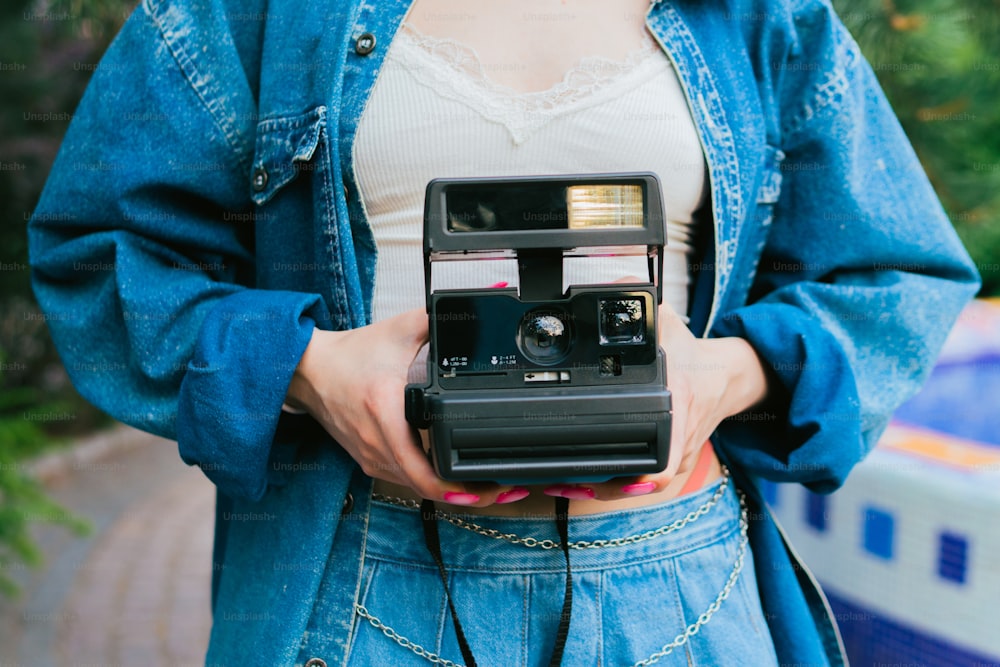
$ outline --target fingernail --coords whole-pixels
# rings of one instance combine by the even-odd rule
[[[553,497],[561,497],[573,500],[588,500],[595,498],[595,493],[592,489],[584,487],[578,487],[562,485],[548,487],[544,490],[544,494]]]
[[[510,490],[500,493],[497,497],[495,502],[498,504],[504,504],[516,502],[523,499],[529,495],[530,493],[528,489],[521,487],[516,487]]]
[[[479,501],[480,497],[477,495],[469,493],[455,492],[446,492],[443,496],[443,500],[448,503],[458,505],[471,505]]]
[[[650,493],[656,489],[656,484],[653,482],[639,482],[626,485],[621,489],[623,493],[631,495],[642,495]]]
[[[508,282],[504,281],[502,281],[494,284],[489,287],[492,288],[504,288],[508,286]]]

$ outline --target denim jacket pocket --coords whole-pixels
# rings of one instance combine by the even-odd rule
[[[327,107],[320,106],[308,112],[299,115],[278,117],[261,121],[258,125],[254,159],[250,177],[251,197],[258,206],[265,204],[282,188],[296,178],[302,166],[311,161],[319,145],[326,123]]]

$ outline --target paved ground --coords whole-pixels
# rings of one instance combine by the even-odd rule
[[[15,566],[8,573],[22,583],[22,594],[17,600],[0,600],[0,667],[33,667],[52,664],[67,667],[137,665],[160,667],[202,664],[210,626],[209,606],[214,489],[197,468],[188,468],[179,460],[174,443],[129,429],[115,432],[116,446],[91,448],[100,455],[66,464],[46,482],[52,497],[92,523],[93,530],[87,538],[78,538],[59,528],[42,525],[35,533],[46,555],[45,565],[37,571]]]

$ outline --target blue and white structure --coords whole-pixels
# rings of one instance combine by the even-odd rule
[[[854,470],[843,488],[828,496],[811,493],[798,485],[764,484],[764,494],[797,551],[828,593],[853,664],[943,667],[1000,667],[1000,306],[977,301],[965,313],[947,345],[927,389],[899,412],[900,421],[894,422],[871,455]]]

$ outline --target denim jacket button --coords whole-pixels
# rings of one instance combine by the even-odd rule
[[[317,658],[311,658],[305,663],[304,667],[327,667],[327,663],[323,659]]]
[[[341,515],[350,513],[354,505],[354,501],[353,496],[349,491],[343,500]]]
[[[266,188],[268,181],[268,171],[263,167],[259,167],[254,171],[252,185],[255,192],[261,192]]]
[[[356,39],[355,46],[355,51],[358,55],[365,56],[372,52],[375,48],[376,44],[376,37],[371,33],[366,32],[362,34]]]

